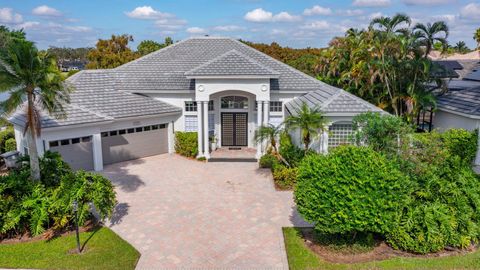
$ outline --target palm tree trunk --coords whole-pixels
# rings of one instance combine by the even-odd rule
[[[33,114],[33,107],[34,105],[32,93],[28,93],[28,105],[27,112],[28,125],[27,132],[27,139],[28,151],[30,162],[30,170],[32,179],[36,181],[40,181],[40,171],[39,160],[36,141],[36,133],[35,135],[36,130],[35,125],[36,127],[36,119]]]

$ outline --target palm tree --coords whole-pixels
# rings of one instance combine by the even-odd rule
[[[291,115],[287,117],[285,121],[285,125],[287,130],[293,130],[300,129],[302,138],[304,145],[305,152],[308,150],[313,137],[317,136],[320,132],[324,130],[327,124],[327,120],[324,116],[320,109],[316,108],[311,109],[306,103],[303,103],[300,109],[296,115]]]
[[[435,42],[440,42],[445,51],[448,46],[447,38],[449,34],[449,29],[446,23],[442,21],[437,21],[432,24],[428,23],[425,25],[421,23],[417,23],[413,28],[414,33],[417,35],[418,39],[420,45],[425,47],[425,53],[424,58],[428,57],[429,53],[430,53]],[[440,36],[441,32],[444,35]]]
[[[469,49],[464,41],[459,41],[459,43],[458,41],[454,47],[455,51],[463,54],[469,51]]]
[[[480,28],[478,28],[474,34],[473,38],[477,43],[477,48],[475,49],[479,50],[479,56],[480,54]]]
[[[407,26],[410,26],[411,22],[411,18],[407,15],[399,13],[398,13],[391,17],[384,17],[384,16],[376,18],[373,19],[370,24],[371,27],[375,27],[375,26],[379,27],[382,32],[389,33],[404,33],[408,32],[408,28],[399,28],[397,27],[403,23],[407,24]]]
[[[26,133],[27,144],[29,153],[31,176],[34,180],[40,180],[40,172],[36,142],[36,137],[41,135],[41,121],[40,116],[42,112],[48,112],[58,118],[65,116],[62,104],[69,103],[69,95],[71,88],[64,83],[61,74],[58,69],[54,58],[46,53],[40,53],[32,42],[21,40],[16,40],[9,45],[6,56],[0,58],[0,92],[9,92],[9,98],[0,104],[1,107],[6,114],[11,113],[19,109],[24,109],[26,120],[24,133]]]
[[[254,138],[255,142],[258,144],[260,144],[266,141],[270,143],[268,144],[266,148],[268,149],[268,147],[272,147],[274,154],[278,153],[277,145],[277,141],[276,141],[278,137],[283,131],[282,125],[275,126],[271,124],[269,124],[265,126],[260,126],[256,131]]]

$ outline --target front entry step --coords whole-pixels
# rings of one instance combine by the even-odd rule
[[[208,162],[255,162],[256,164],[257,160],[256,158],[212,158],[208,159]]]

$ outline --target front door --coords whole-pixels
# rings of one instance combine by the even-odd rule
[[[238,113],[222,112],[221,115],[221,121],[222,141],[221,139],[222,146],[247,146],[248,144],[248,113]]]

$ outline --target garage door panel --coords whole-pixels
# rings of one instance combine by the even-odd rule
[[[91,142],[81,142],[81,143],[65,145],[62,146],[52,147],[49,150],[53,152],[58,152],[62,156],[63,160],[67,162],[72,168],[76,170],[80,169],[89,170],[93,170],[93,150]]]
[[[159,154],[168,153],[168,132],[166,128],[153,130],[121,135],[111,136],[102,138],[102,148],[104,164],[108,164],[150,156]]]

